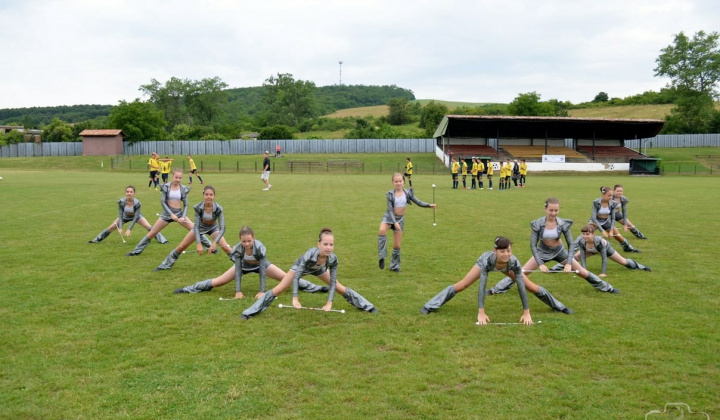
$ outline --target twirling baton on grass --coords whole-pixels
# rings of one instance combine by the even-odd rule
[[[433,209],[433,226],[436,226],[436,211],[435,213],[436,208],[434,206]],[[433,192],[433,204],[435,204],[435,189],[436,185],[434,184],[432,184]]]
[[[541,270],[523,270],[523,273],[529,273],[542,272]],[[556,271],[550,270],[546,273],[565,273],[565,271]],[[567,273],[579,273],[579,270],[572,270]]]
[[[297,309],[314,310],[328,312],[332,312],[345,313],[344,309],[341,310],[331,309],[327,311],[321,308],[308,307],[304,307],[296,308],[292,305],[288,305],[278,304],[279,309],[280,308]]]
[[[115,224],[116,228],[124,244],[126,241],[123,236],[118,225],[117,221],[116,219]]]

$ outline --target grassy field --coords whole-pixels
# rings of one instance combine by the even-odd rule
[[[316,241],[318,229],[326,225],[335,229],[340,281],[372,300],[381,313],[374,315],[355,310],[337,295],[334,307],[348,313],[296,312],[275,307],[245,323],[238,316],[252,301],[218,301],[234,294],[230,285],[197,295],[172,295],[173,289],[218,275],[231,265],[226,256],[183,255],[170,272],[153,272],[173,246],[152,243],[140,257],[123,257],[143,235],[137,228],[126,245],[115,234],[98,245],[86,244],[118,215],[115,203],[127,184],[136,184],[145,215],[154,223],[159,194],[145,187],[145,172],[50,169],[41,167],[3,168],[0,189],[6,213],[0,228],[2,264],[0,314],[4,324],[0,334],[0,418],[289,418],[637,418],[670,402],[685,402],[697,411],[720,414],[717,312],[720,296],[715,258],[720,248],[712,235],[720,228],[717,178],[607,176],[531,176],[525,190],[451,190],[446,174],[414,176],[417,197],[431,202],[435,183],[438,212],[411,206],[406,218],[402,274],[377,270],[376,232],[385,207],[383,192],[391,188],[389,174],[272,174],[272,189],[264,192],[256,173],[207,173],[204,180],[217,188],[217,201],[225,207],[229,238],[235,244],[240,225],[249,224],[268,247],[270,260],[284,269]],[[630,218],[650,239],[630,241],[644,252],[631,256],[654,269],[652,273],[631,271],[610,262],[607,280],[622,291],[621,295],[602,294],[571,274],[535,274],[531,276],[577,313],[571,316],[555,313],[531,295],[529,299],[535,326],[476,326],[477,285],[458,295],[434,315],[420,315],[419,307],[442,288],[461,279],[498,234],[514,240],[514,252],[524,263],[530,256],[528,222],[542,215],[544,198],[556,195],[562,202],[561,216],[575,220],[575,235],[588,216],[600,185],[623,184],[630,201]],[[486,299],[487,312],[493,322],[517,322],[522,311],[515,291]],[[162,232],[176,245],[186,231],[173,224]],[[242,281],[247,296],[257,292],[257,276],[249,275]],[[325,295],[300,295],[303,305],[322,306]],[[193,204],[201,200],[201,189],[195,184],[190,197]],[[599,271],[600,259],[589,259],[589,269]],[[292,297],[285,293],[277,301],[288,305]]]
[[[359,107],[339,110],[331,114],[326,115],[323,117],[330,118],[358,117],[369,117],[367,116],[378,117],[387,116],[389,113],[389,107],[386,105],[380,105],[374,106]]]

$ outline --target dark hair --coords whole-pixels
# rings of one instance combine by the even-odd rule
[[[601,186],[600,189],[601,193],[606,193],[609,189],[609,187],[605,186]]]
[[[323,236],[328,235],[333,235],[333,234],[332,230],[328,227],[323,227],[320,232],[318,238],[318,242],[320,242],[321,241]]]
[[[494,243],[494,249],[505,249],[509,248],[512,244],[512,242],[507,237],[499,236],[495,238]]]
[[[127,191],[128,188],[132,188],[134,193],[136,190],[134,186],[130,185],[129,184],[126,188]]]
[[[544,205],[546,209],[549,204],[559,204],[559,200],[557,198],[553,197],[550,197],[546,199]]]
[[[212,190],[214,194],[216,192],[213,186],[209,185],[206,185],[203,189],[203,193],[207,190]]]
[[[596,231],[597,227],[597,225],[596,224],[591,222],[587,224],[581,228],[581,232],[588,232],[593,233]]]
[[[613,190],[617,189],[618,187],[622,188],[624,187],[620,184],[615,184],[613,188]]]
[[[246,225],[243,225],[240,230],[239,232],[239,236],[248,235],[248,234],[252,236],[254,239],[255,235],[253,229]]]

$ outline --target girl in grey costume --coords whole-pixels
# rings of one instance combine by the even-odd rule
[[[404,227],[404,215],[406,206],[413,202],[422,207],[436,208],[434,203],[430,204],[422,201],[415,197],[413,188],[404,189],[404,182],[402,174],[396,172],[392,177],[394,188],[386,193],[387,209],[381,221],[378,236],[378,248],[379,268],[384,270],[387,253],[387,239],[386,235],[388,230],[392,229],[394,237],[393,249],[390,264],[390,270],[400,272],[401,253],[400,249],[401,245]],[[396,206],[396,201],[404,203],[400,206]]]
[[[246,320],[258,314],[268,308],[277,296],[286,290],[292,285],[293,291],[293,306],[297,308],[301,307],[298,297],[299,281],[302,276],[308,274],[315,275],[329,285],[327,302],[322,309],[328,312],[332,307],[334,295],[336,290],[352,305],[359,309],[373,313],[378,312],[374,305],[352,289],[346,287],[337,281],[338,260],[334,253],[334,236],[330,228],[323,228],[320,233],[317,247],[311,248],[299,257],[277,286],[264,294],[250,307],[242,313],[241,318]]]
[[[138,199],[134,198],[135,194],[135,190],[134,186],[128,186],[125,191],[127,196],[117,201],[118,207],[118,218],[107,228],[102,231],[92,240],[87,243],[99,243],[110,235],[111,232],[118,229],[121,236],[123,233],[123,224],[131,222],[130,226],[125,230],[125,236],[129,238],[132,230],[136,222],[150,232],[151,227],[148,221],[142,216],[141,209],[141,203]],[[159,243],[164,244],[168,242],[161,234],[157,234],[156,239]],[[126,209],[126,206],[129,200],[132,200],[132,206]]]
[[[613,188],[613,200],[617,202],[621,205],[621,212],[615,212],[615,222],[622,222],[624,231],[630,231],[636,238],[641,239],[647,239],[643,233],[638,230],[629,220],[627,216],[627,203],[630,201],[622,194],[624,193],[623,186],[617,183]]]
[[[625,252],[633,252],[640,253],[641,251],[634,248],[619,232],[615,226],[615,218],[616,210],[622,205],[613,199],[613,191],[608,187],[603,186],[599,188],[602,194],[600,198],[594,200],[592,204],[592,210],[591,217],[589,221],[595,224],[600,230],[603,236],[607,238],[612,235],[620,244]]]
[[[483,326],[490,321],[484,310],[485,291],[488,273],[494,271],[503,272],[514,280],[522,279],[523,275],[521,265],[517,258],[512,254],[511,243],[509,239],[504,237],[497,237],[494,242],[494,250],[483,253],[478,259],[476,263],[461,281],[446,288],[422,306],[421,312],[425,314],[436,311],[445,303],[454,297],[456,293],[466,289],[479,278],[480,282],[478,294],[478,323]],[[532,325],[524,281],[518,281],[518,290],[523,307],[523,314],[520,319],[523,324]]]
[[[531,251],[534,257],[527,261],[523,267],[524,272],[529,272],[538,269],[542,272],[546,273],[550,271],[545,263],[553,260],[564,264],[564,272],[568,273],[572,270],[578,271],[578,275],[599,291],[614,293],[621,293],[618,289],[613,288],[610,284],[602,280],[597,276],[584,268],[569,255],[574,255],[574,243],[570,229],[572,225],[572,220],[562,219],[558,217],[560,207],[558,199],[550,197],[545,202],[545,211],[546,215],[530,223],[531,229]],[[488,294],[504,293],[512,287],[513,281],[508,277],[506,277],[490,289]],[[562,235],[570,248],[566,252],[561,239]],[[554,226],[551,228],[547,225]]]
[[[199,255],[203,255],[204,250],[202,239],[206,235],[213,239],[208,250],[208,254],[213,253],[217,253],[216,247],[219,243],[221,249],[229,255],[231,251],[231,248],[224,239],[225,225],[223,210],[222,206],[214,202],[215,194],[215,189],[209,185],[204,187],[203,192],[203,196],[204,200],[193,207],[195,214],[195,222],[192,229],[181,242],[165,259],[159,266],[155,268],[155,271],[171,269],[174,264],[180,256],[193,242],[197,242],[197,250]],[[211,212],[207,212],[207,207],[211,208]]]
[[[268,261],[266,257],[266,248],[263,243],[255,238],[254,232],[249,226],[242,226],[239,235],[241,242],[234,246],[228,257],[235,264],[219,277],[198,282],[193,285],[174,290],[174,294],[185,293],[196,293],[210,290],[228,283],[235,279],[235,298],[240,299],[244,297],[241,288],[242,275],[253,273],[258,273],[260,277],[260,291],[255,297],[256,299],[265,293],[266,276],[279,281],[286,275],[284,271]],[[322,287],[300,278],[299,289],[309,293],[328,292],[329,287]]]
[[[161,185],[161,204],[163,209],[162,213],[148,234],[144,236],[132,251],[125,255],[131,257],[141,254],[145,248],[149,245],[151,239],[157,235],[165,227],[172,222],[177,222],[189,231],[193,229],[193,224],[186,216],[188,208],[188,194],[191,188],[181,184],[182,178],[182,170],[178,168],[174,168],[172,174],[172,182]],[[178,190],[180,194],[180,200],[168,200],[170,194],[176,195]],[[168,201],[179,204],[182,202],[182,208],[173,208],[169,206]]]
[[[587,256],[600,255],[602,259],[602,268],[600,277],[605,277],[606,275],[608,257],[613,261],[630,269],[634,269],[648,271],[652,271],[650,267],[641,264],[632,259],[627,259],[614,250],[610,243],[605,239],[595,235],[596,225],[593,223],[589,223],[581,229],[582,235],[575,238],[575,248],[579,251],[574,255],[575,260],[579,260],[582,267],[587,269],[586,260]],[[558,264],[550,270],[563,270],[562,264]]]

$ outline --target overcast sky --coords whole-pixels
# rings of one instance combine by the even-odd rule
[[[260,86],[270,75],[289,72],[297,80],[313,81],[318,87],[340,83],[340,66],[344,85],[395,85],[412,90],[417,99],[508,103],[521,93],[538,92],[542,100],[557,99],[577,103],[591,100],[601,90],[613,97],[623,97],[664,87],[668,80],[654,77],[655,59],[680,30],[689,35],[720,30],[720,0],[596,0],[590,1],[470,0],[466,1],[386,0],[164,0],[0,0],[0,108],[88,104],[115,104],[141,97],[139,87],[154,78],[163,83],[171,77],[196,80],[217,76],[231,87]]]

